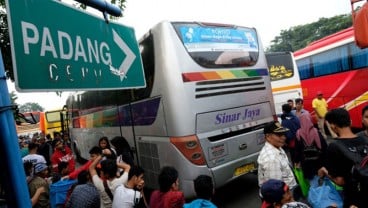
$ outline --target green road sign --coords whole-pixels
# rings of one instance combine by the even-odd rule
[[[22,91],[60,91],[83,90],[100,90],[130,88],[140,88],[145,87],[145,82],[143,68],[138,46],[133,29],[113,22],[106,23],[104,19],[85,12],[58,1],[50,0],[8,0],[6,1],[14,70],[17,90]]]

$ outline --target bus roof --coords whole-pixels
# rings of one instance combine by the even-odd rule
[[[354,35],[354,32],[353,27],[351,27],[346,29],[345,29],[338,32],[325,37],[311,43],[307,46],[304,48],[294,52],[294,56],[296,57],[298,56],[309,52],[323,47],[339,41],[341,41],[350,38]]]

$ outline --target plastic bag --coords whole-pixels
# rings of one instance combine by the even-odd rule
[[[305,179],[303,171],[301,168],[293,168],[293,170],[299,185],[301,189],[302,193],[304,197],[307,197],[310,185],[309,184],[308,180]]]
[[[55,208],[59,206],[57,205],[62,205],[65,203],[68,191],[72,185],[77,183],[77,180],[61,180],[51,185],[50,186],[50,200],[51,208]]]
[[[334,186],[328,177],[320,178],[317,176],[315,176],[310,183],[310,187],[308,195],[308,201],[313,208],[325,208],[333,205],[338,208],[342,208],[343,206],[343,201],[339,193]]]

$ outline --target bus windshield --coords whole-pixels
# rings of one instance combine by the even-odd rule
[[[301,83],[298,70],[293,54],[290,52],[270,52],[266,53],[266,57],[268,65],[271,82],[273,97],[275,105],[275,109],[278,115],[282,114],[282,105],[286,103],[289,99],[293,100],[297,98],[303,98]]]
[[[270,75],[271,81],[286,79],[290,78],[294,76],[294,67],[292,58],[289,53],[266,53],[266,57],[268,64]]]
[[[186,23],[175,23],[174,26],[180,38],[191,57],[200,65],[209,68],[218,68],[226,66],[238,67],[241,66],[252,66],[257,62],[259,54],[258,39],[256,31],[252,28],[229,26],[213,26],[212,24]]]

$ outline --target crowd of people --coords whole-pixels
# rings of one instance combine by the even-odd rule
[[[56,133],[53,139],[49,140],[42,134],[34,135],[27,143],[20,138],[21,151],[25,152],[22,158],[26,175],[32,206],[41,208],[45,207],[90,208],[98,207],[111,208],[155,207],[160,208],[178,208],[184,207],[188,208],[201,207],[205,207],[212,208],[216,207],[211,201],[214,191],[214,186],[211,177],[206,175],[200,175],[193,181],[195,190],[197,194],[197,198],[190,202],[185,203],[184,193],[179,188],[179,174],[175,167],[167,166],[162,168],[158,178],[159,189],[154,191],[148,197],[144,195],[152,192],[144,192],[144,170],[134,163],[134,157],[127,141],[121,136],[116,136],[110,140],[106,137],[101,137],[96,145],[89,150],[90,158],[86,163],[76,169],[76,163],[71,150],[69,137],[63,137],[61,133]],[[67,193],[65,201],[60,204],[52,204],[51,197],[51,189],[52,185],[65,180],[73,180],[77,182],[71,185]]]
[[[185,197],[179,186],[179,174],[175,167],[167,166],[162,168],[158,178],[159,189],[151,192],[144,192],[144,170],[135,164],[133,153],[124,137],[118,136],[111,139],[103,136],[95,146],[89,150],[90,160],[76,169],[76,163],[70,147],[71,142],[69,137],[59,133],[55,134],[52,140],[41,133],[27,142],[20,140],[21,149],[27,181],[33,207],[50,207],[50,185],[63,180],[77,180],[76,184],[72,185],[67,194],[65,201],[56,207],[109,207],[116,208],[121,207],[128,208],[139,207],[162,208],[192,208],[205,207],[212,208],[217,206],[211,201],[214,194],[214,185],[211,177],[207,175],[199,175],[193,182],[193,186],[197,195],[195,199],[185,201]],[[300,178],[296,174],[296,170],[301,169],[304,174],[303,178],[311,183],[316,178],[328,178],[338,192],[344,207],[368,207],[367,187],[358,187],[350,169],[357,163],[346,152],[351,149],[362,150],[361,146],[368,147],[368,105],[362,111],[362,121],[366,129],[354,135],[350,127],[351,122],[348,111],[342,108],[328,110],[327,102],[323,101],[322,93],[319,92],[313,105],[318,121],[318,128],[314,126],[311,114],[303,108],[303,99],[295,99],[295,108],[289,101],[282,106],[281,122],[273,121],[264,125],[265,144],[260,152],[258,159],[258,179],[262,208],[314,207],[307,197],[309,195],[302,191]],[[330,201],[327,207],[339,207],[339,202]],[[363,150],[368,155],[368,148]]]
[[[313,124],[311,114],[303,108],[303,99],[295,99],[295,108],[293,100],[288,100],[282,107],[281,123],[277,121],[270,122],[264,127],[264,131],[266,143],[262,149],[258,158],[258,179],[263,208],[286,207],[346,207],[350,208],[361,207],[368,207],[368,188],[364,184],[368,177],[362,172],[357,173],[356,168],[368,153],[368,105],[362,109],[362,121],[364,130],[354,135],[351,126],[351,120],[348,111],[343,108],[329,109],[322,92],[318,92],[316,97],[312,102],[316,117],[318,129]],[[321,200],[311,198],[311,191],[315,192],[321,190],[322,182],[327,180],[330,192],[319,193]],[[303,194],[302,186],[307,190]],[[328,198],[329,194],[337,196]],[[298,175],[301,169],[303,176]],[[306,181],[310,186],[305,185]]]

